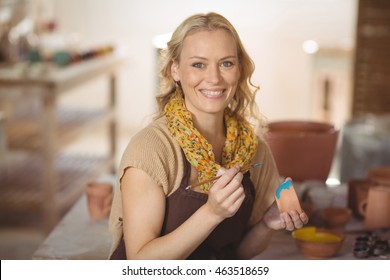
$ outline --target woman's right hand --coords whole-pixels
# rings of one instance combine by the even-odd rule
[[[245,198],[245,193],[242,184],[243,175],[240,171],[239,167],[236,166],[229,169],[224,169],[222,168],[219,170],[217,175],[223,175],[210,187],[208,200],[206,205],[211,213],[217,216],[221,221],[225,219],[233,216],[238,210],[243,202]]]

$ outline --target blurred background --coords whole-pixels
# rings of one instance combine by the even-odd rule
[[[313,1],[297,0],[258,1],[246,0],[241,3],[234,1],[203,0],[197,1],[121,1],[87,0],[81,1],[31,0],[26,2],[29,19],[33,20],[34,30],[40,25],[47,23],[54,25],[51,38],[45,34],[45,44],[53,50],[65,47],[63,41],[73,48],[87,48],[110,44],[125,47],[129,55],[125,67],[120,76],[117,109],[121,127],[139,128],[146,116],[154,112],[154,97],[156,90],[156,47],[156,40],[159,36],[171,33],[180,22],[193,13],[215,11],[227,17],[237,29],[248,51],[256,64],[256,71],[252,80],[261,87],[258,99],[261,110],[270,120],[288,118],[325,119],[321,116],[324,82],[329,78],[335,98],[330,98],[332,115],[328,117],[339,125],[350,117],[352,62],[356,30],[357,0],[317,0]]]
[[[177,25],[194,13],[215,11],[231,20],[256,66],[252,81],[261,87],[256,99],[261,111],[270,122],[288,120],[327,122],[340,132],[329,178],[338,184],[364,176],[370,167],[390,164],[390,146],[384,139],[389,136],[390,88],[388,80],[390,73],[390,7],[386,1],[374,0],[189,0],[146,0],[140,1],[100,0],[0,0],[0,136],[1,144],[0,205],[0,258],[28,258],[83,193],[86,182],[96,180],[109,174],[114,176],[122,152],[130,138],[135,132],[147,124],[155,110],[155,99],[158,83],[158,54]],[[12,247],[10,239],[20,237],[14,243],[24,246]]]

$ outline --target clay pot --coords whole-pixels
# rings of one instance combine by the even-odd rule
[[[390,228],[390,186],[375,186],[370,188],[368,194],[368,198],[360,203],[359,207],[359,211],[364,217],[364,223],[365,227],[369,229],[386,228]]]
[[[339,228],[344,226],[348,223],[352,216],[352,210],[348,208],[342,207],[328,207],[321,210],[321,217],[326,226],[330,227],[331,228]]]
[[[353,179],[355,180],[351,180],[348,184],[348,206],[356,217],[360,218],[364,217],[360,214],[359,210],[359,206],[361,202],[367,199],[368,195],[369,188],[375,185],[375,183],[368,179]]]
[[[306,121],[279,121],[269,123],[269,129],[264,138],[270,147],[280,174],[281,176],[290,177],[295,181],[316,180],[326,181],[328,177],[333,160],[339,133],[332,124],[318,122]]]
[[[113,194],[113,189],[112,184],[103,182],[91,182],[87,184],[86,190],[88,210],[91,218],[95,220],[100,220],[108,218],[110,211],[112,202]]]
[[[372,181],[378,184],[385,186],[390,186],[390,166],[383,166],[374,168],[368,170],[368,174],[367,177]]]

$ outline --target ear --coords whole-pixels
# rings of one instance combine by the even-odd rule
[[[180,81],[179,68],[178,62],[175,60],[174,59],[171,65],[171,74],[173,78],[176,82]]]

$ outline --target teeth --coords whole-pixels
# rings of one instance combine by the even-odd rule
[[[206,90],[202,90],[202,93],[206,95],[213,96],[217,96],[222,94],[224,92],[222,91],[216,91]]]

